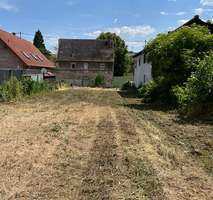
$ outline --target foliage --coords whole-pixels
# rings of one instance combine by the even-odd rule
[[[0,100],[7,101],[9,101],[13,99],[20,99],[23,95],[23,86],[20,81],[17,80],[17,78],[13,77],[11,79],[1,86],[0,87]]]
[[[115,56],[115,60],[114,67],[115,65],[114,72],[114,76],[123,76],[126,71],[127,73],[127,71],[129,64],[128,50],[124,40],[122,39],[114,33],[106,32],[108,33],[101,33],[99,37],[97,38],[100,40],[109,40],[113,41],[114,47],[115,47],[114,52]]]
[[[32,79],[28,78],[25,78],[21,80],[21,82],[23,86],[23,93],[26,95],[30,95],[35,94],[41,92],[49,91],[53,89],[52,88],[48,83],[44,81],[40,82],[34,81]]]
[[[134,81],[133,80],[133,73],[127,73],[129,74],[125,74],[124,76],[118,76],[120,77],[115,76],[113,79],[113,83],[111,84],[113,84],[113,88],[122,88],[122,87],[125,83],[129,81],[130,82]]]
[[[200,112],[206,111],[210,109],[213,111],[213,52],[211,52],[209,56],[206,56],[204,60],[200,62],[195,73],[191,75],[191,76],[185,84],[181,87],[182,86],[177,86],[173,88],[173,91],[177,99],[177,101],[182,110],[186,112],[188,114],[200,114]]]
[[[99,74],[98,74],[95,79],[95,86],[100,87],[98,86],[103,86],[105,82],[105,79],[103,75]]]
[[[0,86],[0,100],[3,101],[7,101],[16,100],[20,99],[25,96],[29,96],[37,93],[50,91],[53,90],[53,87],[49,84],[43,81],[44,82],[39,82],[26,78],[21,79],[23,80],[18,80],[17,78],[13,77],[8,81],[4,83],[4,84]]]
[[[130,54],[129,56],[129,52],[126,56],[126,72],[129,73],[133,73],[134,69],[133,68],[134,63],[133,58]]]
[[[152,100],[156,99],[159,101],[166,102],[172,104],[176,104],[173,91],[171,90],[176,86],[182,86],[195,71],[196,71],[198,63],[204,58],[206,53],[213,50],[213,35],[209,33],[208,29],[205,27],[195,26],[190,27],[184,27],[177,31],[166,34],[161,34],[157,36],[157,38],[152,41],[146,46],[145,51],[148,55],[148,59],[152,62],[153,72],[152,71],[155,84],[151,83],[143,89],[140,90],[145,90],[145,96],[148,100]],[[153,89],[154,91],[149,91]]]
[[[136,88],[133,82],[129,81],[125,83],[124,83],[121,89],[122,90],[135,90]]]
[[[51,52],[47,50],[45,45],[43,36],[40,30],[38,30],[35,34],[33,42],[34,46],[35,46],[48,58],[52,57],[51,56]]]

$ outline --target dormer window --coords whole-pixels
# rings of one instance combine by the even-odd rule
[[[22,53],[26,58],[30,59],[30,55],[27,53],[23,51]]]

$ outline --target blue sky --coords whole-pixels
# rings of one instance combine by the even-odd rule
[[[23,32],[23,38],[30,40],[32,40],[34,32],[38,29],[40,29],[45,37],[45,41],[49,49],[53,50],[57,45],[58,38],[96,38],[99,33],[103,31],[110,31],[119,34],[126,42],[130,50],[137,51],[141,50],[143,48],[145,40],[149,40],[157,34],[161,32],[165,32],[171,29],[178,27],[188,19],[191,19],[194,15],[199,14],[204,20],[213,18],[213,0],[107,0],[103,1],[97,0],[0,0],[0,28],[10,32]]]

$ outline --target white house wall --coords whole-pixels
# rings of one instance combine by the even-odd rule
[[[137,88],[148,83],[148,82],[152,80],[152,67],[151,63],[144,63],[144,55],[142,54],[138,56],[135,58],[135,62],[134,79],[134,83]],[[140,59],[140,63],[139,61]]]

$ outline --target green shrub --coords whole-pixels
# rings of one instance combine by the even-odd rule
[[[155,90],[150,94],[154,96],[158,95],[156,98],[157,100],[171,104],[176,104],[173,91],[173,88],[177,86],[182,86],[195,71],[199,62],[204,59],[206,53],[213,50],[213,34],[210,34],[207,28],[198,26],[190,27],[184,27],[174,32],[166,34],[160,34],[146,46],[145,51],[147,54],[148,59],[152,62],[152,71],[153,77],[156,83],[159,84],[158,89]],[[163,82],[159,81],[159,77],[163,78]],[[154,99],[148,95],[147,95],[149,99]],[[154,95],[154,91],[156,92]]]
[[[128,81],[122,85],[121,90],[135,90],[136,88],[133,82],[129,81]]]
[[[53,84],[53,86],[44,81],[42,82],[33,81],[33,80],[28,78],[24,78],[20,80],[14,77],[13,77],[8,81],[4,83],[4,84],[0,86],[0,100],[3,101],[10,101],[14,99],[15,100],[19,99],[24,96],[29,96],[38,93],[43,92],[47,92],[52,90],[55,88]]]
[[[20,99],[23,95],[23,86],[19,80],[17,78],[13,77],[11,79],[4,84],[0,86],[0,99],[4,101],[9,101],[13,99]]]
[[[99,74],[98,74],[95,79],[95,86],[99,87],[104,85],[105,83],[105,77],[103,75]]]
[[[181,109],[181,110],[190,115],[199,114],[200,114],[204,111],[207,112],[208,110],[212,110],[213,106],[213,56],[213,52],[211,52],[208,57],[207,55],[204,60],[200,61],[200,63],[198,64],[196,72],[191,75],[191,76],[185,84],[181,87],[182,86],[177,86],[173,88],[173,92]]]
[[[144,102],[151,103],[159,103],[168,104],[171,102],[173,102],[173,95],[167,95],[167,91],[168,91],[170,86],[167,80],[161,77],[155,80],[150,81],[150,82],[138,89],[138,93],[139,97],[143,98],[144,100]]]

